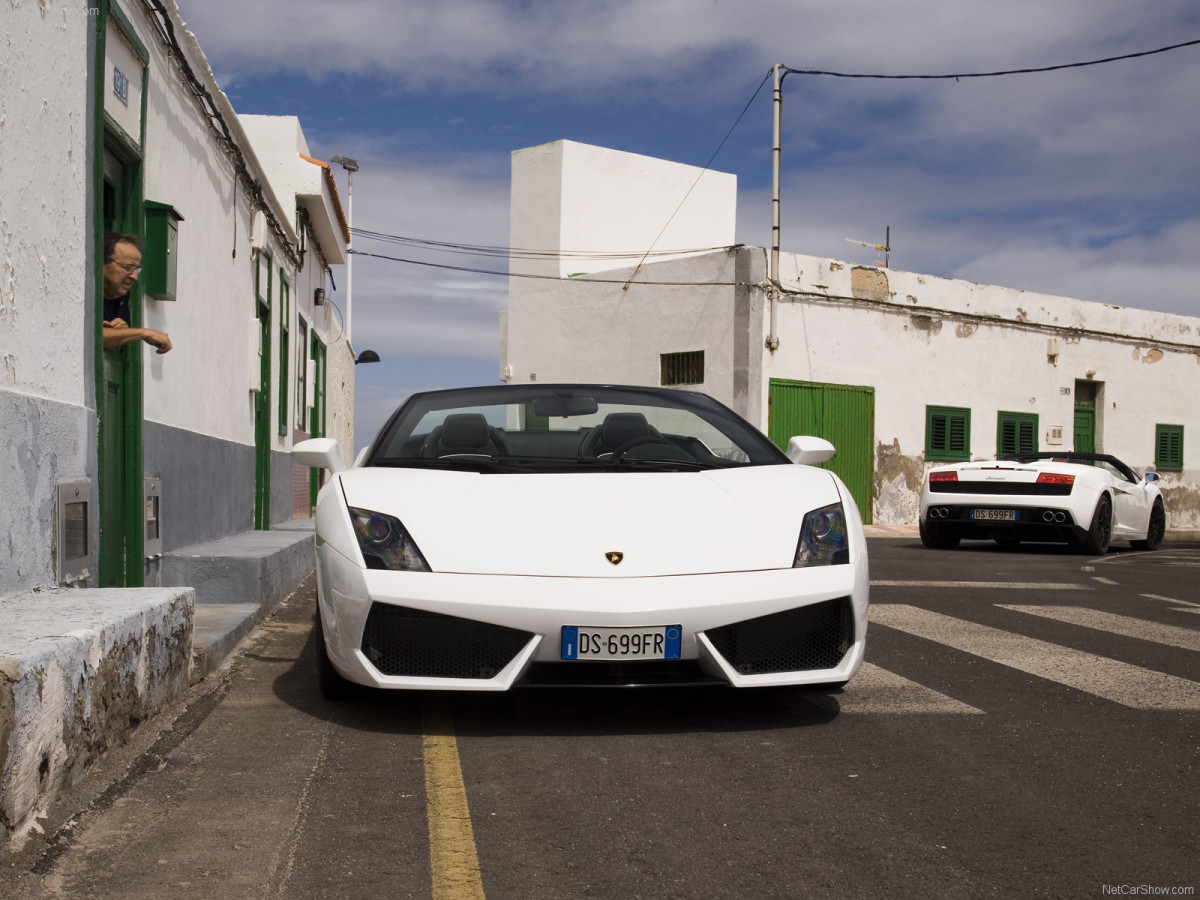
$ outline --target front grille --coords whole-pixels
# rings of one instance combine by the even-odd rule
[[[854,620],[850,597],[845,597],[724,626],[705,632],[717,650],[741,675],[751,675],[833,668],[839,664],[854,640]]]
[[[1045,483],[984,482],[980,481],[934,481],[929,484],[930,493],[977,494],[1043,496],[1067,496],[1071,494],[1073,485]]]
[[[489,679],[494,677],[526,645],[533,635],[524,631],[436,613],[376,603],[370,610],[363,633],[361,649],[371,664],[384,675],[435,678]]]

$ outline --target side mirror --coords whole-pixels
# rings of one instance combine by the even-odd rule
[[[1160,475],[1156,472],[1147,472],[1144,477],[1145,482],[1150,483],[1156,482],[1160,480]]]
[[[787,458],[794,464],[812,465],[828,461],[835,456],[836,450],[833,444],[826,440],[812,436],[794,436],[788,441]]]
[[[331,473],[336,474],[345,469],[336,440],[330,438],[316,438],[307,440],[295,445],[291,452],[293,460],[301,464],[316,468],[328,469]]]

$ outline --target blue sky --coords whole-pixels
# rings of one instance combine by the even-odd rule
[[[1200,5],[1191,0],[955,0],[606,0],[341,0],[178,0],[181,11],[238,113],[298,115],[314,156],[356,157],[352,224],[371,231],[471,245],[507,246],[510,153],[563,138],[703,166],[746,109],[712,167],[739,176],[737,241],[762,246],[770,244],[771,85],[760,86],[775,62],[797,69],[892,75],[975,73],[1085,62],[1200,39]],[[872,265],[878,253],[847,241],[881,242],[890,225],[893,268],[1187,315],[1200,315],[1200,45],[1142,58],[1046,73],[963,80],[864,80],[790,74],[784,82],[782,249]],[[357,368],[355,448],[364,445],[394,407],[413,390],[497,381],[500,311],[506,307],[506,278],[357,257],[353,265],[354,349],[375,349],[385,361]],[[407,250],[358,238],[355,249],[485,269],[503,268],[503,261]],[[344,308],[345,272],[336,266],[334,302]]]

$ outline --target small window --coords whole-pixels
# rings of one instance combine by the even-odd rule
[[[660,385],[665,386],[693,384],[702,384],[704,380],[704,351],[695,351],[660,354],[661,372]]]
[[[997,459],[1004,459],[1020,453],[1038,452],[1037,432],[1038,428],[1038,414],[1008,412],[1000,411],[998,415],[997,436]]]
[[[970,459],[970,410],[966,408],[956,408],[936,406],[926,406],[926,444],[925,453],[927,459],[943,461],[964,461]]]
[[[1184,429],[1182,425],[1156,424],[1156,441],[1155,460],[1156,468],[1161,471],[1183,471],[1183,443]]]

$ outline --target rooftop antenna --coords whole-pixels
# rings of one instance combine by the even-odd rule
[[[887,226],[885,240],[884,244],[873,244],[849,238],[844,239],[849,243],[856,244],[876,250],[884,253],[884,259],[875,261],[877,265],[881,265],[885,268],[889,268],[890,258],[890,226]]]

